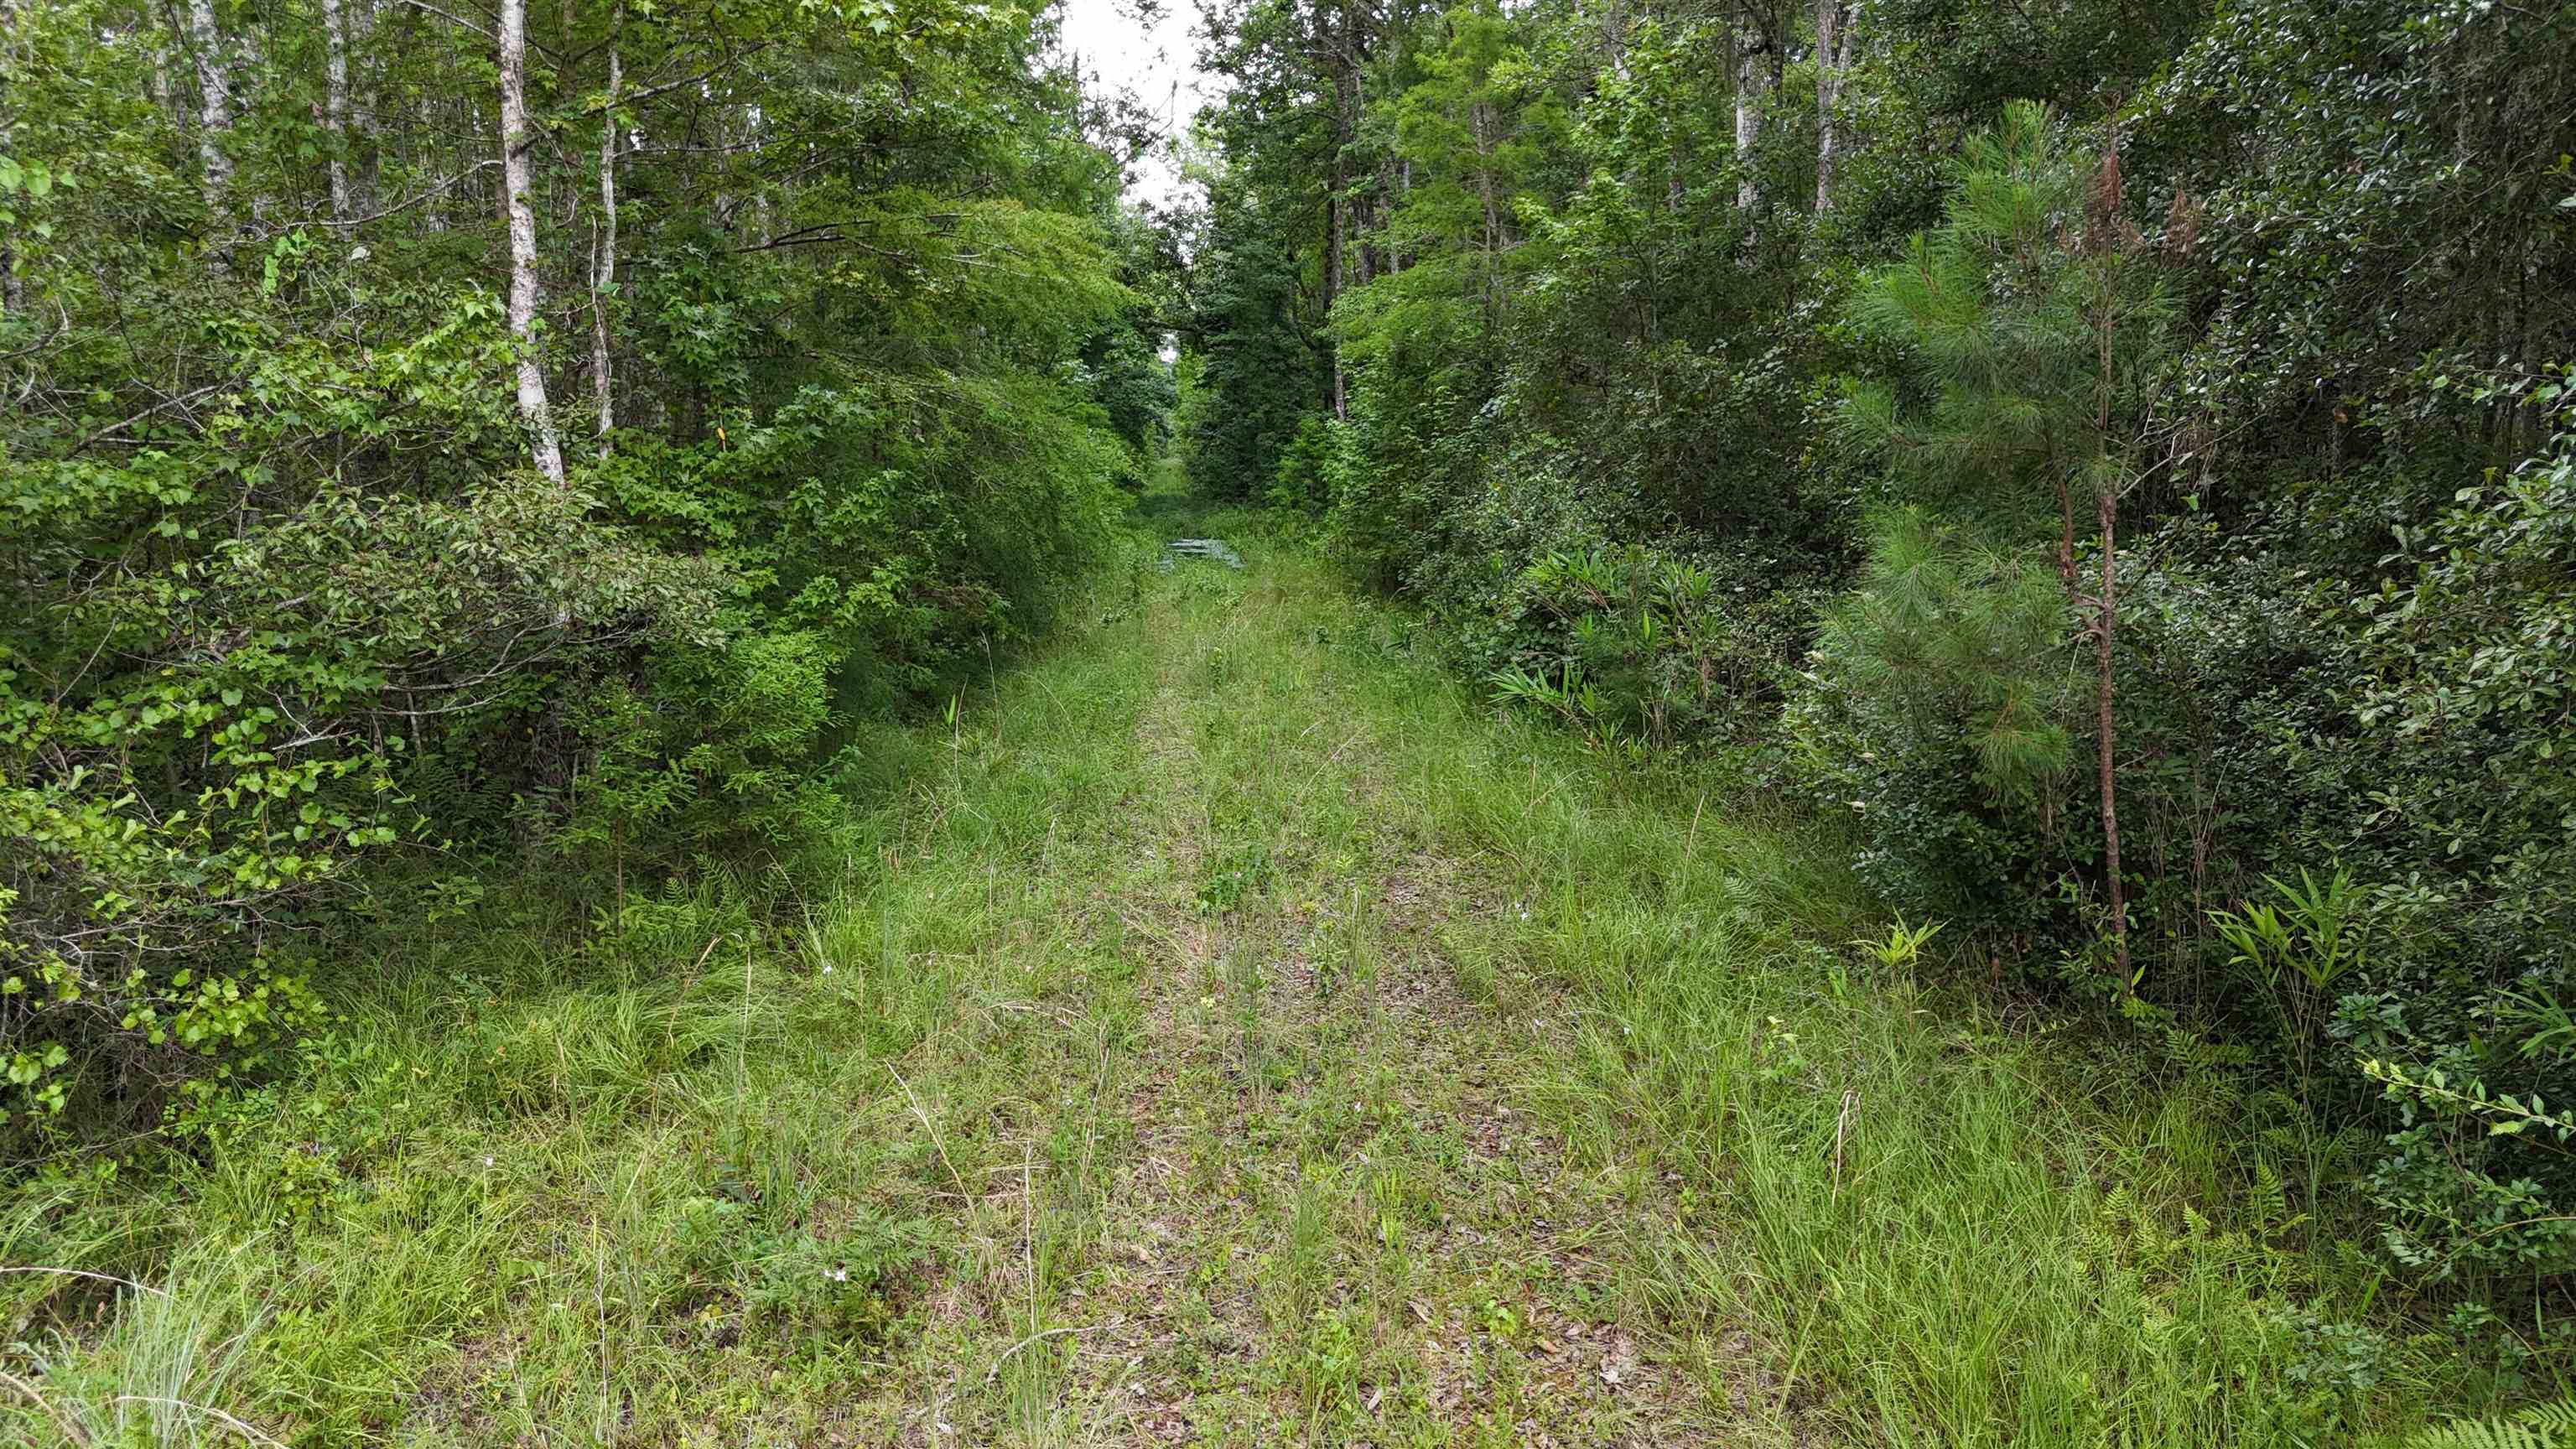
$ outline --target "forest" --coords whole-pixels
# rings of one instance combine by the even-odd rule
[[[1178,116],[1085,68],[1070,0],[0,0],[0,1430],[30,1445],[2576,1445],[2576,22],[2560,0],[1197,0],[1192,63],[1214,100]]]

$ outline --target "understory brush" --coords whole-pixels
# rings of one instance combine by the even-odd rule
[[[41,1443],[285,1443],[608,1441],[714,1422],[762,1426],[772,1442],[816,1442],[896,1412],[863,1389],[885,1349],[929,1333],[936,1284],[1010,1276],[964,1190],[1020,1220],[1025,1146],[1002,1138],[1030,1094],[1074,1091],[1108,1043],[1054,1032],[1051,1002],[1122,975],[1100,956],[1083,906],[1094,862],[1117,855],[1115,810],[1137,681],[1124,656],[1073,653],[1013,678],[999,699],[885,740],[842,783],[863,800],[831,839],[843,856],[829,875],[703,876],[694,886],[632,887],[621,910],[589,918],[545,882],[492,890],[475,912],[370,937],[371,970],[344,972],[328,1020],[269,1082],[209,1096],[160,1141],[22,1163],[0,1212],[1,1423]],[[1040,1239],[1079,1240],[1078,1141],[1041,1143]]]
[[[1634,1204],[1623,1279],[1679,1340],[1699,1345],[1712,1394],[1741,1396],[1759,1361],[1788,1420],[1829,1439],[1892,1444],[2319,1444],[2413,1423],[2426,1405],[2481,1406],[2532,1390],[2536,1369],[2508,1347],[2473,1352],[2442,1313],[2369,1251],[2347,1181],[2363,1143],[2321,1127],[2243,1072],[2242,1056],[2175,1028],[2156,1033],[1995,992],[1979,937],[1884,921],[1878,896],[1849,865],[1855,825],[1656,756],[1599,751],[1528,710],[1495,707],[1450,669],[1445,640],[1402,610],[1353,607],[1319,580],[1290,589],[1290,629],[1328,638],[1367,675],[1364,715],[1390,743],[1386,768],[1431,848],[1486,864],[1513,907],[1443,933],[1461,979],[1495,981],[1524,971],[1561,994],[1530,1008],[1572,1021],[1576,1049],[1520,1089],[1588,1168],[1623,1183]]]
[[[2463,1357],[2442,1325],[2376,1311],[2384,1272],[2288,1180],[2307,1166],[2224,1069],[2075,1024],[2033,1025],[1977,993],[1941,988],[1946,964],[1901,934],[1892,949],[1856,876],[1838,866],[1841,827],[1676,789],[1673,776],[1584,755],[1532,724],[1510,719],[1462,740],[1419,736],[1405,764],[1440,825],[1505,861],[1530,915],[1490,948],[1523,956],[1568,987],[1583,1047],[1557,1080],[1531,1085],[1589,1162],[1628,1181],[1638,1201],[1642,1288],[1673,1320],[1716,1338],[1752,1325],[1802,1415],[1860,1441],[1893,1444],[2319,1444],[2411,1417],[2412,1402],[2479,1402],[2515,1382]]]
[[[1753,3],[1691,12],[1460,3],[1352,21],[1305,0],[1242,0],[1206,64],[1235,84],[1207,116],[1211,183],[1194,224],[1194,436],[1211,491],[1293,512],[1356,582],[1406,599],[1457,670],[1628,765],[1762,783],[1852,827],[1834,841],[1884,908],[1945,925],[1958,980],[2008,988],[2156,1082],[2219,1079],[2243,1161],[2278,1160],[2296,1238],[2347,1242],[2388,1276],[2380,1294],[2443,1323],[2496,1386],[2545,1393],[2576,1359],[2576,893],[2576,754],[2576,240],[2568,182],[2576,114],[2576,10],[2369,0],[2069,0],[2051,7]],[[2250,946],[2232,928],[2296,909],[2314,924]]]
[[[1130,1396],[1115,1264],[1178,1294],[1154,1335],[1214,1314],[1195,1373],[1242,1367],[1270,1420],[1352,1443],[1416,1414],[1426,1443],[1468,1441],[1426,1410],[1438,1387],[1405,1338],[1445,1252],[1497,1284],[1554,1282],[1681,1383],[1691,1411],[1761,1442],[1975,1445],[2344,1444],[2524,1392],[2512,1364],[2474,1357],[2363,1253],[2316,1184],[2348,1144],[2287,1134],[2210,1048],[2037,1015],[1976,988],[1972,935],[1886,918],[1847,860],[1849,823],[1594,750],[1525,711],[1498,710],[1441,663],[1413,619],[1351,598],[1308,552],[1261,537],[1254,520],[1150,508],[1176,531],[1235,542],[1248,569],[1202,562],[1101,581],[1059,648],[880,751],[894,789],[849,822],[835,880],[763,899],[740,884],[635,892],[606,929],[492,913],[386,938],[373,984],[306,1044],[299,1073],[198,1115],[191,1133],[143,1158],[40,1165],[0,1208],[0,1293],[10,1323],[0,1422],[38,1441],[218,1443],[231,1415],[284,1442],[517,1442],[890,1440],[952,1424],[959,1442],[1060,1443]],[[1416,1022],[1493,1062],[1496,1118],[1561,1162],[1470,1236],[1452,1180],[1479,1168],[1466,1121],[1393,1110],[1414,1060],[1374,1058],[1326,1025],[1389,1016],[1407,962],[1457,999]],[[1532,1394],[1551,1340],[1518,1288],[1471,1298],[1490,1383]],[[1231,1213],[1244,1251],[1182,1262],[1171,1236]],[[1274,1017],[1284,978],[1318,1018],[1311,1047]],[[1178,1217],[1137,1217],[1136,1182],[1165,1181]],[[1575,1232],[1558,1211],[1578,1191],[1609,1205]]]

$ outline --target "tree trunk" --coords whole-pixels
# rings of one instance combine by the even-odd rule
[[[1747,211],[1758,208],[1762,199],[1759,181],[1754,168],[1754,155],[1763,123],[1762,107],[1772,86],[1769,39],[1748,13],[1737,16],[1733,41],[1735,72],[1734,122],[1736,161],[1740,173],[1736,205]]]
[[[2123,991],[2135,989],[2126,922],[2121,842],[2116,810],[2114,706],[2114,658],[2117,623],[2117,604],[2115,580],[2117,476],[2107,467],[2102,470],[2096,485],[2097,518],[2102,551],[2094,633],[2097,665],[2096,720],[2098,774],[2105,853],[2105,877],[2116,959]]]
[[[13,0],[0,0],[0,136],[8,135],[11,115],[7,105],[9,77],[20,74],[23,62],[15,53],[16,17]],[[13,229],[0,229],[0,319],[25,311],[23,290],[15,247]]]
[[[2116,570],[2116,518],[2122,471],[2112,431],[2116,382],[2114,335],[2119,313],[2123,240],[2135,234],[2124,230],[2122,180],[2118,156],[2119,118],[2115,109],[2093,189],[2083,247],[2095,257],[2097,364],[2096,462],[2093,478],[2101,554],[2094,629],[2097,672],[2096,707],[2097,754],[2107,896],[2121,990],[2133,993],[2135,981],[2127,929],[2121,843],[2116,810],[2114,688],[2117,619]]]
[[[1375,213],[1376,234],[1367,257],[1371,276],[1389,276],[1400,268],[1394,233],[1394,216],[1400,196],[1394,157],[1381,155],[1377,177]]]
[[[1817,0],[1816,18],[1817,44],[1818,142],[1815,210],[1819,216],[1831,210],[1839,140],[1836,111],[1844,72],[1848,67],[1852,44],[1851,0]]]
[[[501,0],[498,39],[502,168],[510,263],[507,310],[510,328],[517,345],[517,404],[531,437],[532,462],[552,481],[561,485],[566,476],[546,390],[537,324],[541,304],[535,222],[530,196],[530,145],[525,92],[526,0]]]
[[[449,160],[441,141],[462,131],[462,144],[477,150],[481,141],[479,116],[468,116],[461,127],[449,127],[444,133],[437,125],[440,106],[427,87],[416,90],[411,125],[399,127],[413,153],[411,162],[416,175],[438,174],[432,169]],[[435,198],[427,205],[411,208],[411,230],[415,236],[448,229],[448,215],[462,203],[471,202],[479,212],[490,214],[484,178],[479,174],[447,196]]]
[[[1324,308],[1328,324],[1332,308],[1349,283],[1351,249],[1348,238],[1350,203],[1346,195],[1350,183],[1348,152],[1356,137],[1356,122],[1361,101],[1359,80],[1360,42],[1351,0],[1345,0],[1340,12],[1340,29],[1328,58],[1334,89],[1334,128],[1326,204],[1327,249],[1323,267]],[[1337,345],[1333,351],[1329,403],[1336,418],[1346,416],[1346,379]]]
[[[1332,191],[1324,194],[1324,346],[1332,355],[1332,379],[1324,393],[1324,402],[1330,402],[1333,418],[1342,418],[1342,349],[1332,343],[1332,306],[1342,294],[1342,153],[1338,149],[1332,158]]]
[[[2081,610],[2082,600],[2075,560],[2075,519],[2072,488],[2066,479],[2060,477],[2056,490],[2061,514],[2061,531],[2056,551],[2056,567],[2072,607]]]
[[[1472,139],[1477,152],[1476,178],[1483,223],[1483,239],[1480,290],[1489,325],[1500,315],[1500,257],[1507,243],[1491,158],[1499,143],[1493,132],[1499,129],[1486,102],[1478,98],[1469,102],[1469,118]]]
[[[326,123],[332,147],[327,166],[330,203],[334,220],[346,222],[354,215],[347,157],[351,151],[349,73],[349,61],[343,0],[321,0],[320,9],[326,49]]]
[[[220,233],[230,231],[228,207],[233,164],[225,147],[233,121],[230,77],[223,60],[222,38],[217,29],[212,0],[188,0],[189,43],[200,88],[199,134],[203,193],[211,230]]]
[[[1412,181],[1413,163],[1409,156],[1401,161],[1398,176],[1398,185],[1395,192],[1398,208],[1409,199]],[[1400,272],[1410,265],[1412,260],[1404,248],[1399,237],[1391,248],[1390,266],[1392,270]]]
[[[352,90],[350,100],[350,128],[352,144],[356,147],[356,170],[352,182],[352,203],[361,215],[368,213],[373,204],[379,172],[378,150],[375,131],[379,108],[378,69],[368,64],[368,47],[376,27],[375,0],[343,0],[348,49],[360,74],[360,82]]]
[[[607,295],[616,277],[618,220],[616,178],[620,128],[616,110],[622,83],[620,48],[624,10],[622,2],[616,10],[608,57],[608,80],[599,165],[600,236],[594,261],[590,297],[593,326],[592,371],[598,450],[602,457],[609,455],[614,424],[614,396]]]

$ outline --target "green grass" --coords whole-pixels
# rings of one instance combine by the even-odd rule
[[[108,1176],[61,1168],[23,1186],[0,1221],[0,1260],[136,1279],[139,1290],[52,1272],[0,1276],[14,1324],[0,1422],[37,1443],[1065,1444],[1108,1443],[2161,1445],[2343,1443],[2444,1389],[2437,1350],[2362,1329],[2372,1275],[2309,1238],[2208,1080],[2034,1027],[1847,943],[1886,930],[1815,826],[1601,758],[1480,702],[1415,652],[1406,620],[1353,599],[1313,558],[1162,497],[1149,526],[1237,540],[1248,561],[1104,578],[1065,638],[958,719],[880,741],[869,772],[897,785],[858,822],[832,888],[756,920],[715,889],[648,902],[613,940],[449,922],[402,941],[304,1075],[220,1118],[198,1157]]]

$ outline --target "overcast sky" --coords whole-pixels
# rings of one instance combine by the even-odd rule
[[[1200,107],[1215,96],[1215,83],[1196,68],[1197,43],[1189,33],[1197,20],[1194,0],[1166,0],[1162,13],[1150,27],[1136,20],[1133,0],[1063,0],[1063,43],[1080,61],[1083,73],[1108,90],[1130,89],[1162,118],[1167,135],[1177,136]],[[1168,205],[1183,188],[1169,152],[1141,160],[1138,179],[1129,192],[1139,200]]]

